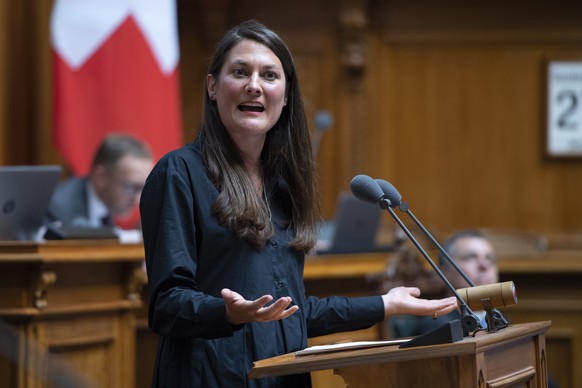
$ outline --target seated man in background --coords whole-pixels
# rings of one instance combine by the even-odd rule
[[[499,282],[499,272],[495,250],[491,243],[483,233],[475,229],[465,229],[457,232],[448,237],[442,244],[443,248],[473,283],[476,287]],[[425,316],[413,316],[403,315],[390,318],[389,322],[391,337],[395,338],[421,335],[452,320],[461,318],[460,310],[455,310],[450,313],[436,318]],[[444,255],[439,254],[439,267],[452,286],[456,289],[469,287],[469,285],[448,261]],[[434,287],[435,280],[442,283],[441,279],[430,269],[435,276],[428,279],[422,279],[427,286]],[[485,311],[472,311],[481,320],[481,324],[486,328],[485,317]],[[548,388],[558,388],[558,385],[550,375],[548,379]],[[449,296],[453,293],[443,284],[444,296]],[[409,255],[411,251],[402,251]]]
[[[137,139],[128,135],[120,134],[111,134],[104,139],[95,154],[89,175],[84,177],[73,177],[61,183],[54,192],[49,208],[47,218],[49,222],[56,226],[90,228],[113,227],[116,217],[126,217],[136,208],[146,179],[153,166],[153,159],[150,147]]]
[[[455,233],[443,242],[442,247],[455,262],[458,266],[476,286],[498,283],[498,271],[496,255],[493,246],[483,234],[477,230],[468,229]],[[435,319],[431,317],[415,317],[403,316],[395,317],[390,320],[390,330],[393,337],[403,337],[420,335],[451,320],[462,318],[458,309],[453,312]],[[455,289],[470,287],[467,283],[443,255],[439,255],[439,267]],[[485,326],[485,311],[473,311]],[[453,294],[445,286],[445,292],[448,297]]]

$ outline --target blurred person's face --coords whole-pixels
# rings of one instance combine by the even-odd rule
[[[495,252],[488,240],[480,237],[462,237],[456,241],[450,253],[451,257],[473,283],[477,286],[490,284],[498,282],[498,270]],[[455,288],[464,288],[469,286],[461,276],[449,265],[447,265],[447,277]]]
[[[127,215],[138,205],[140,197],[145,181],[153,166],[153,160],[127,155],[120,159],[116,166],[113,170],[108,170],[103,166],[97,166],[94,174],[93,183],[98,196],[108,208],[112,215],[123,216]]]
[[[277,122],[286,103],[286,80],[282,65],[278,57],[266,46],[252,40],[245,39],[236,44],[230,51],[217,79],[208,74],[207,85],[209,95],[214,97],[217,104],[221,120],[236,144],[241,145],[253,138],[263,140],[266,134]]]

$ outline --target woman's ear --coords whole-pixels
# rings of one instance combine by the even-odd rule
[[[212,74],[208,74],[207,77],[206,84],[207,82],[207,92],[211,100],[215,100],[216,98],[216,81]]]

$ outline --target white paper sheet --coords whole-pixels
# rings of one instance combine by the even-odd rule
[[[315,354],[332,352],[357,349],[377,347],[384,346],[388,346],[399,345],[403,343],[407,342],[411,339],[398,339],[396,340],[374,341],[362,341],[341,343],[326,345],[318,345],[312,346],[302,350],[294,352],[296,356],[301,356]]]

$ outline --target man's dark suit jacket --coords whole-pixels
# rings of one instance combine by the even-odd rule
[[[63,226],[84,227],[90,226],[89,214],[88,195],[87,187],[88,177],[71,178],[60,184],[56,189],[52,197],[47,216],[48,222],[58,221],[62,222]]]

